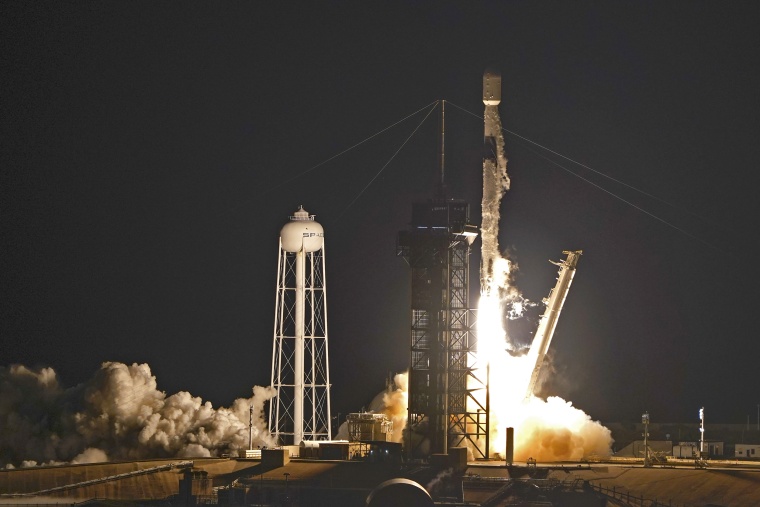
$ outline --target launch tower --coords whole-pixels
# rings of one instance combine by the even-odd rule
[[[469,205],[465,200],[445,198],[443,181],[443,155],[442,151],[439,191],[435,198],[413,204],[411,226],[409,230],[399,232],[397,242],[397,254],[405,259],[411,268],[411,334],[408,411],[408,445],[411,456],[447,452],[449,447],[469,445],[477,457],[483,457],[479,441],[486,433],[487,420],[484,407],[473,397],[468,382],[473,373],[472,367],[475,350],[475,334],[471,328],[473,321],[469,304],[469,257],[472,243],[477,235],[477,227],[469,224]],[[441,145],[443,146],[443,128],[441,128]]]
[[[277,392],[270,405],[269,428],[278,443],[296,445],[305,440],[331,439],[330,389],[328,358],[327,309],[325,282],[324,234],[322,226],[300,206],[281,231],[279,252],[272,364],[271,385]]]

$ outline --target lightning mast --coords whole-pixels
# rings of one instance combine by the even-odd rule
[[[325,276],[324,234],[322,226],[300,206],[281,231],[279,253],[272,364],[271,385],[278,393],[269,406],[269,428],[278,443],[298,445],[303,440],[331,439],[330,388],[328,360],[327,312]]]

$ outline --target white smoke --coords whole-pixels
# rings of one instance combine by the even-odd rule
[[[494,157],[485,158],[483,164],[483,193],[481,207],[481,293],[486,294],[496,293],[499,288],[508,287],[508,280],[511,269],[509,261],[501,256],[498,240],[501,200],[505,192],[510,186],[510,180],[507,171],[507,160],[504,148],[504,138],[497,106],[488,104],[485,108],[485,131],[494,137],[496,153]]]
[[[532,398],[522,412],[523,419],[519,422],[515,431],[515,459],[521,461],[532,457],[539,461],[548,461],[577,460],[594,456],[601,457],[610,455],[612,441],[611,431],[576,407],[570,402],[557,397],[549,397],[546,401],[536,398]]]
[[[275,394],[270,387],[254,387],[252,398],[235,400],[231,408],[214,409],[211,404],[183,391],[169,396],[157,389],[156,380],[147,364],[126,364],[106,361],[90,380],[73,388],[61,387],[53,368],[33,370],[21,365],[0,368],[0,467],[31,466],[40,464],[103,462],[108,460],[177,457],[206,457],[248,448],[249,406],[254,406],[253,444],[271,446],[275,443],[267,431],[263,413],[264,403]]]
[[[383,406],[381,410],[393,423],[393,433],[391,439],[394,442],[401,442],[403,437],[403,432],[405,428],[407,420],[408,396],[408,377],[407,373],[399,373],[394,376],[393,386],[382,395]]]
[[[100,449],[89,447],[71,460],[71,464],[77,464],[100,463],[107,462],[108,458],[105,452]]]

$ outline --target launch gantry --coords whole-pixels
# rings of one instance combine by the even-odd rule
[[[475,334],[471,327],[474,321],[469,304],[469,265],[470,245],[477,235],[477,229],[469,223],[469,206],[464,200],[439,198],[413,204],[411,230],[398,232],[397,254],[404,257],[411,269],[411,356],[409,376],[408,421],[410,454],[446,453],[449,447],[466,446],[473,448],[476,455],[484,455],[479,443],[487,432],[487,420],[484,407],[473,396],[471,385],[475,350]],[[429,442],[429,452],[419,451],[425,441]]]
[[[411,269],[411,311],[410,364],[408,390],[407,444],[410,456],[447,452],[450,447],[468,446],[476,457],[485,457],[486,451],[482,447],[483,438],[488,432],[486,409],[475,395],[473,385],[486,386],[472,375],[476,349],[473,312],[469,304],[470,280],[469,259],[471,245],[477,236],[477,227],[469,223],[469,205],[465,200],[446,198],[444,174],[445,101],[441,101],[440,171],[436,198],[413,204],[411,226],[409,230],[398,232],[397,255],[404,257]]]

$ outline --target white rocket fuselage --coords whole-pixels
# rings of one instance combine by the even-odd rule
[[[549,348],[563,304],[566,298],[576,270],[577,263],[582,252],[583,251],[563,251],[568,256],[565,260],[553,263],[560,266],[557,282],[550,294],[544,301],[547,307],[540,320],[539,325],[528,353],[529,363],[534,365],[525,398],[530,398],[533,394],[545,356]]]

